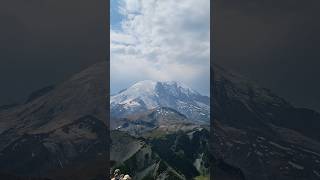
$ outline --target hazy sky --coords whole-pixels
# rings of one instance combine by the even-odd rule
[[[214,21],[215,57],[214,61],[255,81],[262,86],[270,89],[278,95],[284,98],[299,107],[304,107],[316,109],[320,112],[320,45],[320,25],[319,21],[320,15],[320,1],[316,0],[303,1],[299,0],[245,0],[241,1],[235,0],[216,0],[215,4]]]
[[[299,0],[215,0],[214,24],[215,57],[214,61],[242,74],[258,82],[261,86],[269,88],[281,96],[298,106],[320,110],[320,85],[319,81],[320,73],[320,25],[319,21],[320,15],[320,0],[303,1]],[[57,0],[53,1],[33,0],[0,0],[0,81],[1,85],[0,104],[6,104],[25,99],[31,91],[45,86],[59,82],[95,62],[104,60],[107,47],[105,40],[106,33],[103,31],[105,11],[104,6],[105,1],[97,0]],[[188,85],[204,93],[208,92],[209,36],[209,0],[157,0],[158,4],[152,5],[153,0],[145,0],[143,7],[134,1],[111,0],[111,24],[113,41],[111,45],[112,61],[111,87],[114,92],[126,87],[135,81],[143,79],[168,79],[181,80]]]
[[[0,7],[0,80],[1,86],[0,101],[0,105],[10,103],[23,101],[33,91],[46,86],[58,83],[68,78],[72,75],[89,66],[97,62],[106,60],[107,46],[105,29],[107,24],[105,16],[105,1],[101,0],[7,0],[0,0]]]
[[[209,68],[210,44],[209,40],[210,34],[209,24],[210,18],[210,0],[163,0],[159,1],[153,0],[111,0],[111,64],[111,93],[114,93],[131,85],[135,82],[146,79],[164,81],[168,80],[179,81],[204,94],[208,95],[210,85]]]

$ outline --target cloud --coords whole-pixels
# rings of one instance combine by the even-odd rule
[[[210,39],[210,0],[178,0],[174,1],[170,0],[121,0],[118,8],[119,12],[122,16],[121,29],[111,29],[111,88],[113,92],[124,88],[137,81],[146,79],[166,81],[171,80],[182,82],[205,94],[209,94],[209,85]]]

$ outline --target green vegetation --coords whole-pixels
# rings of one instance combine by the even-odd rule
[[[195,180],[209,180],[211,178],[208,176],[198,176],[193,179]]]

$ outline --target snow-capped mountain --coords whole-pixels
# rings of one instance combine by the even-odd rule
[[[200,122],[209,122],[210,116],[210,112],[209,97],[202,95],[196,91],[190,88],[183,84],[176,82],[172,81],[168,82],[160,82],[148,80],[144,80],[146,81],[141,81],[122,91],[115,95],[111,96],[110,102],[111,110],[111,115],[118,118],[125,117],[129,115],[157,108],[158,107],[168,107],[178,111],[188,117],[189,119]]]

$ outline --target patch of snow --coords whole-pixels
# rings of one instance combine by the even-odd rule
[[[291,161],[288,161],[288,164],[292,166],[294,168],[299,170],[303,170],[304,168],[304,167]]]
[[[263,156],[263,153],[259,151],[256,151],[256,154],[259,156]]]
[[[313,171],[313,172],[316,176],[320,178],[320,173],[314,170]]]
[[[245,145],[246,143],[241,141],[235,140],[233,140],[234,143],[239,144]]]
[[[306,149],[301,149],[303,148],[299,149],[305,152],[310,153],[319,157],[320,157],[320,154]]]
[[[287,151],[292,150],[291,148],[285,147],[274,142],[270,141],[269,140],[269,144],[270,144],[280,149]]]

